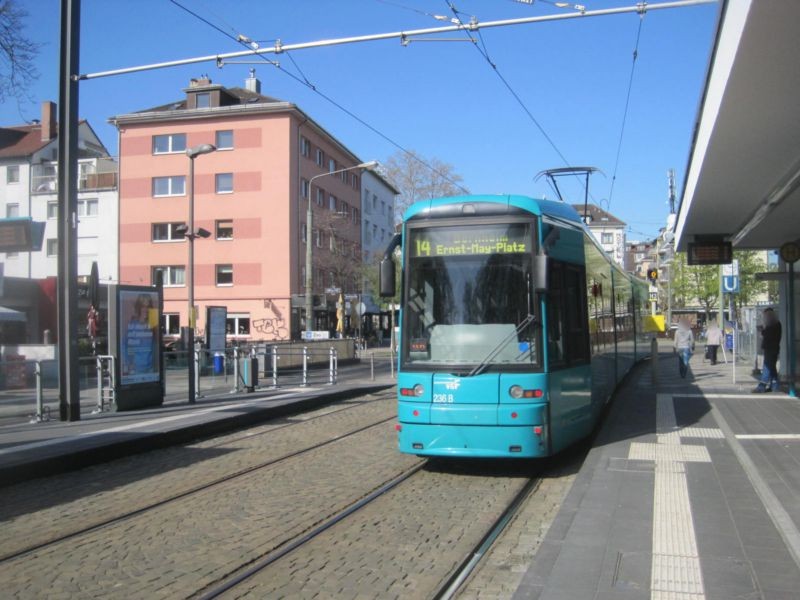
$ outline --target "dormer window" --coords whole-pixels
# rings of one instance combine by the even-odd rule
[[[199,92],[195,94],[196,104],[196,108],[209,108],[211,100],[209,92]]]

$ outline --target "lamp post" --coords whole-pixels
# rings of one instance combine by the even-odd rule
[[[313,289],[312,258],[312,244],[313,228],[312,221],[313,217],[311,192],[312,188],[312,183],[317,179],[327,176],[358,169],[373,170],[380,164],[376,161],[370,161],[342,169],[327,172],[315,175],[310,179],[308,188],[309,192],[308,203],[306,229],[305,302],[306,326],[306,331],[313,331]]]
[[[189,216],[184,235],[188,241],[188,279],[187,283],[188,297],[188,329],[187,333],[188,359],[188,381],[189,403],[195,403],[196,399],[195,378],[194,334],[196,325],[194,307],[194,241],[196,237],[209,237],[209,231],[201,230],[195,231],[194,222],[194,161],[197,156],[214,152],[217,148],[211,144],[202,144],[187,149],[186,153],[190,161],[189,178],[190,191],[189,196]]]

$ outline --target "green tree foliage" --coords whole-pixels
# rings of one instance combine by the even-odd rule
[[[25,29],[24,21],[28,14],[19,4],[16,0],[0,0],[0,103],[13,96],[18,101],[25,96],[30,86],[38,77],[38,73],[34,65],[34,61],[39,51],[40,46],[24,35]]]
[[[757,302],[758,296],[767,292],[767,283],[756,279],[755,274],[767,271],[767,263],[763,251],[748,250],[734,251],[734,258],[738,260],[739,264],[740,292],[735,295],[735,301],[738,308],[755,304]]]
[[[398,151],[383,164],[385,177],[393,184],[400,193],[395,202],[395,222],[399,223],[406,208],[415,201],[432,198],[452,196],[464,193],[461,184],[463,178],[456,173],[453,166],[436,158],[426,159],[414,151],[407,153]]]

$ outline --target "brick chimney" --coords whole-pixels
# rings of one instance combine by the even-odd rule
[[[43,101],[41,109],[41,138],[43,142],[46,142],[55,139],[57,133],[56,122],[56,104],[51,101]]]

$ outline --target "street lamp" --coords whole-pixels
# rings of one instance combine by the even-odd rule
[[[358,169],[373,170],[379,166],[378,161],[370,161],[353,166],[323,173],[313,176],[309,181],[308,189],[309,191],[306,230],[306,250],[305,299],[306,331],[312,331],[313,325],[313,286],[312,263],[312,242],[313,230],[312,221],[313,215],[312,210],[311,185],[316,179],[327,176]]]
[[[189,178],[190,191],[189,196],[189,216],[188,223],[185,229],[181,227],[178,231],[183,230],[188,243],[188,279],[187,283],[188,297],[188,330],[187,334],[188,358],[188,381],[189,403],[195,403],[196,399],[195,374],[194,337],[196,323],[194,308],[194,241],[196,237],[208,238],[211,233],[202,228],[195,231],[194,222],[194,161],[197,156],[214,152],[217,148],[211,144],[202,144],[187,149],[186,153],[190,161]]]

